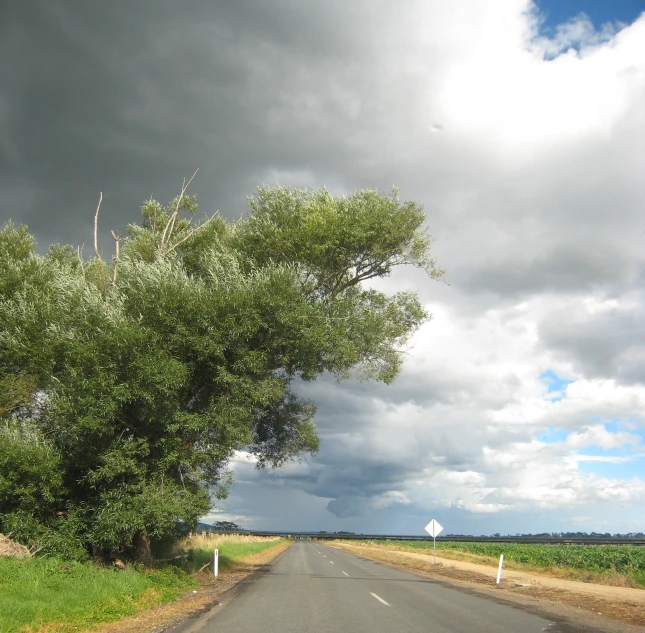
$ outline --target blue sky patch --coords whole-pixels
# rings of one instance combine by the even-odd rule
[[[548,428],[541,434],[537,438],[538,441],[544,442],[550,444],[561,442],[565,441],[568,437],[570,435],[570,431],[566,431],[561,429],[555,428]]]
[[[604,428],[611,433],[617,433],[621,430],[620,425],[620,420],[613,420],[605,421],[599,417],[595,420],[603,424]]]
[[[565,388],[574,381],[561,378],[552,370],[547,370],[538,377],[547,384],[547,395],[546,399],[555,402],[562,400],[565,396]]]
[[[629,452],[630,449],[624,446],[620,447],[606,449],[596,446],[589,446],[582,448],[580,454],[595,457],[619,457],[626,456]]]
[[[593,461],[582,461],[578,463],[578,471],[590,473],[600,476],[615,479],[631,479],[634,477],[645,478],[645,456],[642,455],[628,456],[629,460],[616,463],[611,462]]]
[[[583,456],[607,458],[621,458],[625,461],[581,461],[577,463],[579,471],[616,479],[630,479],[634,477],[645,478],[645,455],[642,450],[645,443],[645,429],[625,428],[624,420],[617,419],[604,422],[605,429],[612,434],[621,431],[626,431],[640,438],[640,445],[624,445],[619,447],[604,449],[598,446],[591,446],[585,447],[580,451],[579,455]]]
[[[541,29],[543,35],[552,36],[558,24],[567,22],[582,13],[586,14],[597,30],[607,22],[621,22],[627,24],[633,23],[645,9],[645,0],[537,0],[536,4],[541,14],[545,19]]]
[[[636,434],[641,436],[645,444],[645,426],[642,420],[636,417],[607,418],[600,416],[596,416],[592,419],[595,423],[603,425],[606,431],[610,433],[627,432],[632,434]]]

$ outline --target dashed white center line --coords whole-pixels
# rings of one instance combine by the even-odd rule
[[[376,594],[371,592],[370,591],[370,595],[386,606],[390,606],[389,603],[388,603]]]
[[[349,573],[348,575],[345,571],[342,571],[342,572],[344,575],[349,577]]]
[[[332,561],[328,561],[331,563],[329,564],[334,564],[334,562]]]

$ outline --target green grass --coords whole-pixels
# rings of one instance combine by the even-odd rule
[[[135,614],[140,606],[151,606],[174,599],[186,589],[197,584],[190,576],[180,570],[168,568],[154,572],[146,572],[100,568],[90,563],[64,562],[54,558],[33,558],[18,560],[0,556],[0,633],[14,633],[25,627],[36,629],[42,624],[57,622],[68,623],[70,631],[94,623],[113,620]]]
[[[70,632],[85,629],[93,624],[120,619],[135,614],[142,608],[148,608],[178,598],[186,590],[200,584],[191,575],[212,560],[214,545],[206,547],[201,543],[195,543],[186,560],[181,562],[181,568],[168,564],[154,571],[124,570],[98,567],[91,563],[66,562],[53,558],[28,558],[20,560],[0,556],[0,633],[15,633],[28,628],[35,630],[48,624],[63,623]],[[281,544],[284,540],[257,542],[224,542],[219,544],[219,568],[224,570],[249,555],[261,552]]]
[[[225,570],[249,555],[260,553],[274,547],[286,542],[285,538],[280,540],[249,542],[233,542],[229,541],[211,546],[196,546],[190,553],[187,560],[187,569],[190,573],[194,573],[207,563],[213,560],[214,548],[218,547],[219,569]]]
[[[645,547],[625,545],[528,544],[512,543],[482,543],[437,541],[437,551],[448,550],[463,552],[475,555],[496,558],[503,554],[506,561],[511,561],[536,568],[556,568],[596,573],[601,575],[620,574],[640,585],[645,586]],[[375,544],[416,551],[423,550],[432,551],[432,542],[374,541]]]

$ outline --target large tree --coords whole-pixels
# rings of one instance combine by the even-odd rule
[[[353,374],[390,383],[400,369],[406,341],[428,316],[414,293],[384,294],[364,282],[388,275],[395,266],[409,264],[423,268],[434,279],[443,275],[429,255],[431,242],[421,207],[413,202],[400,203],[397,192],[358,191],[346,197],[335,197],[325,190],[303,191],[285,187],[262,187],[249,199],[250,215],[235,223],[216,215],[196,222],[197,201],[184,190],[166,207],[151,199],[142,205],[142,222],[130,225],[125,239],[116,238],[116,254],[106,262],[97,249],[91,259],[69,246],[51,246],[47,255],[38,255],[28,230],[8,224],[0,234],[0,417],[0,529],[27,543],[71,556],[127,554],[149,563],[151,546],[171,541],[212,507],[213,499],[224,497],[231,480],[227,465],[235,450],[245,449],[255,454],[261,467],[275,467],[318,449],[314,403],[300,399],[290,388],[295,378],[310,381],[327,371],[342,379]]]

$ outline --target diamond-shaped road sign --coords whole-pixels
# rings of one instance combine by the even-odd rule
[[[436,520],[432,519],[425,528],[425,529],[433,538],[439,535],[443,528]]]

